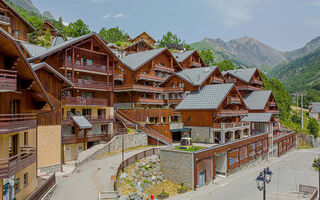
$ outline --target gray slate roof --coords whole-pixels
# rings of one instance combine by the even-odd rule
[[[55,37],[54,37],[52,42],[51,47],[53,47],[61,44],[65,42],[64,38],[61,36],[57,36]]]
[[[199,68],[185,69],[175,74],[178,76],[195,86],[198,86],[202,84],[217,68],[217,66],[214,66],[210,67],[205,67]]]
[[[190,51],[186,51],[179,53],[181,52],[177,53],[173,53],[173,55],[177,60],[180,64],[182,62],[186,59],[196,51],[197,50],[188,50]]]
[[[83,116],[78,116],[74,115],[72,116],[71,116],[73,120],[80,129],[89,129],[93,127],[91,123]]]
[[[48,48],[46,47],[36,45],[25,42],[21,42],[21,46],[25,49],[30,56],[31,57],[33,57],[42,53],[48,50]]]
[[[252,77],[257,69],[258,68],[246,68],[248,69],[244,69],[232,70],[224,71],[222,72],[223,74],[224,75],[228,73],[247,83],[249,83]]]
[[[149,61],[153,58],[160,54],[168,48],[159,48],[161,49],[157,49],[140,52],[132,54],[130,54],[120,60],[124,63],[134,71],[138,69],[139,67],[143,65]]]
[[[272,113],[248,113],[248,116],[246,116],[240,121],[255,122],[270,122],[271,119],[273,115]]]
[[[254,91],[250,93],[244,98],[244,100],[249,110],[263,110],[265,107],[272,92],[270,91]]]
[[[187,95],[185,99],[175,108],[178,110],[188,110],[209,109],[217,109],[223,101],[234,85],[235,84],[217,84],[213,85],[209,85],[205,86],[202,90],[197,92],[193,92]]]

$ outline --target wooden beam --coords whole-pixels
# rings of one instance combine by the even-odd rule
[[[21,58],[20,57],[16,57],[12,59],[11,64],[8,69],[15,69],[17,65],[18,65],[21,60]]]
[[[76,49],[87,52],[96,54],[105,56],[109,54],[105,53],[104,53],[92,50],[82,48],[78,47],[73,47]]]
[[[25,80],[27,81],[22,81],[21,85],[21,89],[24,90],[30,90],[33,86],[35,84],[35,80]]]

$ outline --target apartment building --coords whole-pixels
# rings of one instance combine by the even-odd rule
[[[148,33],[144,32],[142,32],[142,33],[135,37],[136,38],[131,39],[131,42],[139,42],[137,41],[143,40],[150,44],[151,45],[155,45],[156,41],[156,40],[151,37]]]
[[[202,59],[197,51],[198,50],[187,50],[189,51],[182,50],[182,51],[177,53],[173,53],[173,55],[177,60],[184,70],[185,69],[202,67],[206,66]]]

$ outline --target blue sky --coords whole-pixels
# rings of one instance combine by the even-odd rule
[[[34,5],[42,12],[48,9],[57,19],[60,15],[66,22],[71,22],[81,18],[89,25],[92,30],[98,32],[102,26],[108,28],[118,26],[132,37],[144,31],[148,32],[152,36],[157,40],[168,31],[172,31],[188,43],[199,41],[205,37],[216,38],[220,38],[226,41],[244,36],[252,37],[265,43],[279,50],[291,50],[302,47],[306,43],[312,39],[320,35],[320,0],[33,0]]]

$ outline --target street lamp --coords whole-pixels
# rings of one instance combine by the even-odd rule
[[[256,179],[257,188],[261,191],[263,190],[263,200],[266,200],[266,182],[268,185],[271,181],[272,175],[273,174],[271,170],[270,170],[269,167],[265,168],[264,169],[259,175]]]

